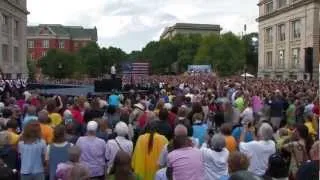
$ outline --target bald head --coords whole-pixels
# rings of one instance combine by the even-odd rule
[[[177,136],[187,136],[188,135],[188,131],[187,128],[183,125],[180,124],[176,126],[174,130],[174,135]]]

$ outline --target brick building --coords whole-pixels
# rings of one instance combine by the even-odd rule
[[[90,29],[84,28],[81,26],[65,26],[58,24],[41,24],[37,26],[27,26],[27,40],[28,54],[31,60],[38,60],[42,57],[46,55],[47,51],[50,49],[62,49],[68,52],[75,52],[81,48],[85,46],[90,42],[94,41],[95,43],[97,40],[97,31],[96,27]]]

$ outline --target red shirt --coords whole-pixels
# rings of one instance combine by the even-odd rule
[[[71,111],[73,119],[77,122],[77,123],[82,124],[84,123],[84,119],[82,115],[81,110],[78,108],[73,108],[69,111]]]
[[[175,113],[174,115],[174,113],[169,111],[168,118],[168,122],[173,129],[174,129],[176,117],[177,117]]]
[[[319,104],[314,104],[313,113],[318,115],[319,117]]]

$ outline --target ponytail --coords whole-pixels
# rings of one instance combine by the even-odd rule
[[[149,155],[151,151],[152,151],[154,139],[154,132],[151,132],[149,137],[148,144],[148,153]]]

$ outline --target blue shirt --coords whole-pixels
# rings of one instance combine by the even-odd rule
[[[119,96],[118,96],[114,94],[113,94],[111,95],[110,95],[108,100],[108,104],[112,106],[118,107],[120,103],[120,99]]]
[[[45,141],[41,139],[40,141],[40,139],[35,142],[30,144],[26,144],[22,141],[19,142],[18,146],[18,150],[21,156],[21,171],[20,171],[22,175],[27,175],[32,174],[43,173],[44,171],[43,167],[44,157],[46,149],[46,145]]]
[[[23,120],[22,125],[23,129],[26,125],[27,124],[32,121],[34,120],[38,120],[38,117],[33,115],[26,115]]]
[[[243,127],[238,127],[234,129],[232,133],[232,135],[238,142],[240,138],[240,137]],[[247,132],[245,136],[245,142],[249,142],[253,140],[253,136],[251,132]]]
[[[193,129],[193,137],[199,139],[199,144],[202,145],[204,143],[206,134],[207,134],[207,130],[208,128],[206,124],[201,124],[197,125],[193,125],[192,127]]]

